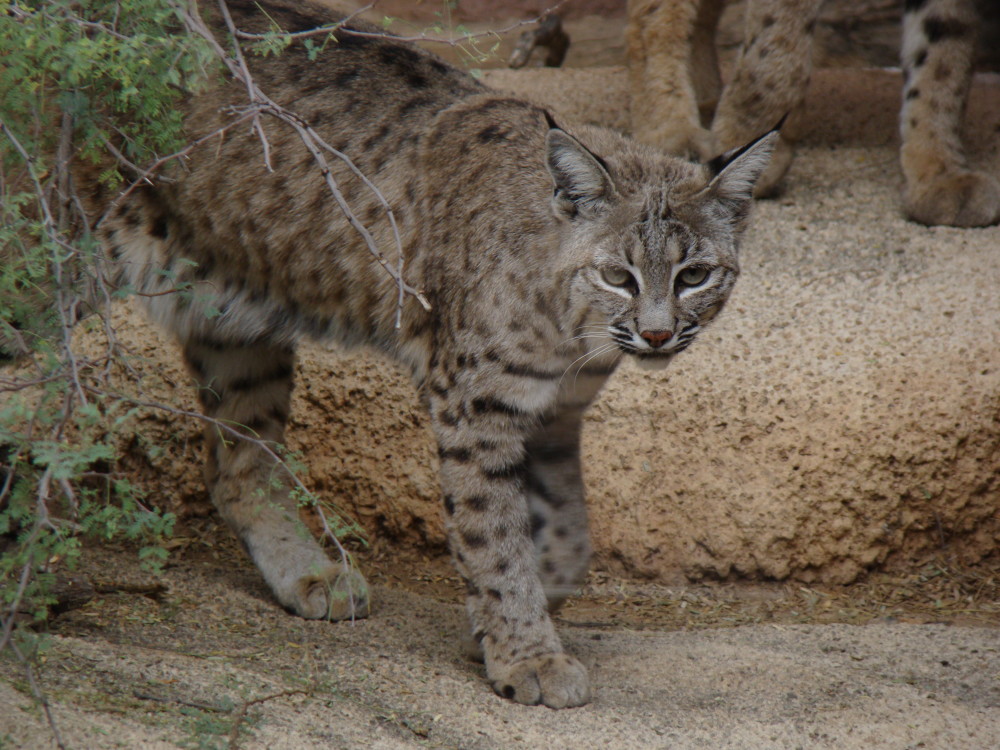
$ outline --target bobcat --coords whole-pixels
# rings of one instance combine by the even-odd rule
[[[690,153],[707,159],[746,140],[750,134],[762,132],[785,114],[801,106],[811,70],[812,33],[823,0],[748,0],[745,40],[729,84],[722,89],[713,38],[724,0],[629,0],[627,38],[634,133],[638,139],[677,153]],[[906,0],[903,21],[902,60],[904,83],[901,117],[901,162],[905,179],[904,204],[908,218],[929,225],[982,226],[1000,222],[1000,180],[968,167],[960,135],[964,107],[970,84],[977,23],[977,0]],[[756,186],[759,194],[771,192],[792,160],[789,142],[780,140],[768,171]],[[714,109],[710,131],[700,122],[710,120]]]
[[[97,228],[101,243],[127,283],[143,294],[151,316],[178,337],[206,413],[269,441],[281,442],[289,410],[296,342],[302,336],[331,337],[347,344],[367,343],[396,359],[413,374],[439,445],[444,512],[456,565],[468,584],[467,610],[494,691],[521,703],[565,707],[589,701],[588,677],[581,663],[564,652],[548,614],[585,578],[589,556],[579,448],[582,413],[625,354],[652,366],[666,365],[723,307],[738,274],[737,249],[751,209],[753,185],[765,168],[777,134],[773,132],[708,166],[694,165],[597,128],[564,129],[540,106],[498,94],[423,52],[352,21],[313,62],[299,41],[277,58],[248,58],[254,78],[279,104],[292,108],[378,187],[394,212],[405,253],[405,281],[423,292],[431,309],[406,296],[397,329],[398,288],[339,210],[311,155],[290,126],[266,123],[273,171],[265,169],[259,139],[248,131],[211,138],[165,176],[106,210]],[[252,442],[225,440],[209,429],[207,476],[214,504],[242,542],[280,603],[302,617],[339,619],[368,613],[364,580],[329,560],[318,544],[297,534],[288,489],[274,487],[273,464]],[[262,32],[273,22],[292,33],[337,21],[321,8],[289,1],[228,0],[237,27]],[[395,244],[386,211],[358,175],[338,160],[330,166],[344,196],[389,258]],[[246,87],[231,83],[193,98],[185,115],[191,140],[213,134],[246,98]],[[184,297],[164,292],[187,281],[195,292]]]

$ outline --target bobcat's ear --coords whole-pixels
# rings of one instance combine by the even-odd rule
[[[775,128],[747,145],[733,150],[714,159],[706,165],[714,175],[707,188],[708,193],[732,211],[734,215],[744,213],[751,201],[754,186],[767,167],[779,136],[779,130]]]
[[[592,217],[601,213],[606,206],[614,190],[612,180],[602,160],[591,152],[578,141],[559,128],[551,128],[546,136],[546,158],[548,169],[554,182],[553,207],[557,215],[570,219],[581,217]]]

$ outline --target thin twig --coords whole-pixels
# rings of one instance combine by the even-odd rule
[[[218,4],[227,26],[234,34],[232,41],[233,55],[240,72],[236,77],[243,81],[246,86],[250,100],[254,103],[262,102],[261,93],[254,82],[240,45],[235,36],[235,26],[225,0],[219,0]],[[270,157],[270,144],[260,122],[259,111],[254,114],[253,121],[253,128],[257,133],[261,143],[264,156],[264,162],[269,172],[274,172]],[[223,53],[223,58],[229,62]]]
[[[252,117],[254,113],[244,113],[234,120],[210,133],[190,143],[180,150],[159,158],[150,165],[124,190],[118,194],[105,211],[105,215],[115,208],[142,183],[152,184],[151,177],[165,164],[171,161],[182,158],[199,146],[211,139],[222,136],[231,129]]]
[[[23,666],[34,696],[42,707],[57,747],[61,750],[66,750],[66,746],[57,727],[48,702],[35,677],[30,661],[23,653],[16,643],[10,641],[9,647]]]
[[[368,32],[344,26],[356,16],[374,7],[375,2],[336,23],[298,32],[287,32],[254,33],[242,31],[235,32],[238,37],[250,41],[258,41],[271,37],[276,33],[290,40],[332,34],[339,31],[352,36],[372,38],[379,38],[402,42],[441,44],[451,46],[455,46],[487,37],[499,37],[523,27],[536,24],[546,17],[560,10],[569,0],[560,0],[533,18],[520,20],[504,28],[474,33],[466,33],[446,38],[425,33],[411,36],[398,36],[381,32]]]
[[[179,408],[157,402],[144,400],[120,394],[111,393],[92,386],[84,386],[94,395],[109,398],[135,406],[159,411],[177,416],[195,419],[221,431],[236,439],[253,445],[260,449],[273,463],[284,471],[298,490],[308,497],[314,494],[310,491],[282,457],[274,449],[271,442],[240,431],[238,423],[231,423],[197,412]],[[321,509],[318,509],[324,533],[335,546],[345,566],[353,567],[350,561],[350,555],[340,542],[328,524]]]
[[[170,703],[206,711],[217,713],[227,713],[231,710],[217,705],[200,701],[189,700],[181,698],[162,696],[134,689],[132,694],[136,699],[165,703]]]
[[[56,291],[57,308],[63,325],[63,346],[67,362],[72,372],[72,382],[82,403],[86,403],[86,399],[79,385],[79,366],[75,355],[70,344],[70,333],[75,320],[68,320],[70,310],[76,305],[65,297],[64,292],[63,263],[77,253],[77,249],[65,241],[63,233],[53,215],[46,196],[46,192],[35,168],[35,159],[23,146],[4,120],[0,117],[0,129],[25,162],[30,177],[36,188],[36,199],[42,215],[46,236],[52,241],[68,250],[71,255],[65,258],[57,254],[53,260],[53,273]],[[67,163],[57,163],[57,170],[66,170]],[[57,185],[61,178],[57,173]],[[72,131],[71,121],[68,130]]]
[[[74,14],[58,17],[46,12],[29,11],[13,3],[9,3],[6,12],[19,21],[24,21],[33,17],[42,18],[51,23],[67,22],[89,30],[107,34],[121,41],[131,42],[132,38],[122,34],[113,28],[98,22],[87,21]]]
[[[405,294],[413,295],[427,311],[431,306],[421,291],[407,284],[403,278],[401,266],[393,267],[380,251],[371,234],[353,212],[340,191],[329,164],[323,154],[323,149],[334,155],[356,174],[361,172],[347,156],[326,143],[300,116],[275,102],[254,82],[241,51],[238,57],[227,54],[201,17],[193,14],[187,9],[182,9],[182,16],[188,30],[206,40],[223,60],[233,77],[247,87],[251,105],[245,110],[247,116],[256,118],[260,114],[268,114],[291,126],[314,159],[329,190],[350,225],[362,238],[370,253],[394,281],[401,292],[397,306],[396,327],[401,327],[401,305]],[[237,30],[223,0],[217,0],[225,22],[238,50]],[[376,186],[361,174],[365,183],[388,211],[388,203]],[[403,249],[394,218],[390,216],[399,258],[403,259]]]

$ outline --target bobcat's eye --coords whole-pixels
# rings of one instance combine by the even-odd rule
[[[631,273],[621,268],[603,268],[601,272],[602,279],[607,283],[613,286],[620,287],[631,287],[635,285],[635,281]]]
[[[703,267],[694,266],[683,269],[677,276],[677,282],[683,286],[691,288],[700,286],[705,283],[710,275],[710,269]]]

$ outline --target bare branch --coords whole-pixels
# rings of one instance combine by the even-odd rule
[[[385,38],[401,42],[428,43],[455,46],[487,37],[497,38],[521,28],[539,23],[544,19],[560,10],[569,0],[560,0],[533,18],[521,20],[501,29],[455,35],[446,38],[425,33],[409,36],[398,36],[388,33],[363,31],[345,26],[355,17],[373,8],[376,3],[369,4],[337,23],[298,32],[290,32],[254,33],[242,31],[234,32],[238,38],[253,41],[263,40],[276,33],[287,39],[298,39],[333,34],[338,31],[352,36],[374,38]]]
[[[423,292],[404,282],[402,265],[404,253],[394,216],[385,197],[371,181],[367,179],[348,157],[328,144],[297,114],[277,103],[261,90],[253,80],[239,47],[237,31],[224,0],[217,1],[237,52],[236,56],[227,54],[201,17],[186,8],[180,11],[188,30],[204,38],[220,56],[234,78],[246,86],[251,104],[244,114],[256,122],[259,114],[268,114],[292,127],[303,144],[312,155],[331,194],[351,226],[362,238],[370,253],[395,282],[399,291],[396,320],[396,328],[401,326],[402,305],[406,294],[413,295],[426,310],[430,310],[430,305]],[[363,180],[387,211],[394,236],[399,262],[395,268],[383,255],[371,234],[353,212],[340,191],[329,164],[323,154],[324,150],[334,155]],[[259,124],[254,128],[262,134]],[[265,154],[268,147],[263,139]]]
[[[48,702],[36,679],[29,659],[12,640],[8,645],[21,663],[23,667],[34,697],[42,707],[43,711],[57,747],[61,750],[66,750],[66,746],[57,727]]]
[[[49,22],[56,23],[68,22],[85,29],[107,34],[121,41],[131,41],[131,38],[120,33],[114,28],[101,23],[88,21],[73,14],[58,17],[46,12],[30,11],[13,3],[9,3],[5,11],[16,20],[23,21],[33,17],[42,18]]]
[[[69,253],[68,257],[55,256],[53,260],[53,271],[57,302],[56,306],[63,324],[63,345],[67,360],[73,374],[72,381],[75,385],[78,396],[82,403],[86,403],[86,398],[79,384],[78,364],[69,340],[72,326],[76,321],[70,319],[74,302],[66,298],[63,274],[63,263],[77,253],[77,249],[66,241],[54,217],[46,196],[46,192],[35,168],[35,159],[24,147],[2,118],[0,118],[0,129],[24,160],[31,179],[35,186],[37,202],[43,217],[43,224],[46,235],[51,241],[66,249]],[[67,164],[63,163],[60,167],[65,170]],[[57,161],[57,171],[60,166]]]
[[[234,718],[231,730],[228,736],[228,743],[227,747],[231,750],[235,750],[238,746],[239,731],[250,707],[264,703],[272,700],[299,695],[309,695],[311,691],[300,689],[291,689],[245,701]]]
[[[183,148],[173,153],[158,159],[143,171],[126,189],[119,193],[111,203],[105,213],[115,208],[142,183],[151,184],[153,175],[165,164],[173,160],[182,158],[202,144],[216,137],[220,137],[234,127],[255,116],[253,112],[245,112],[231,122],[204,136],[190,143]]]

